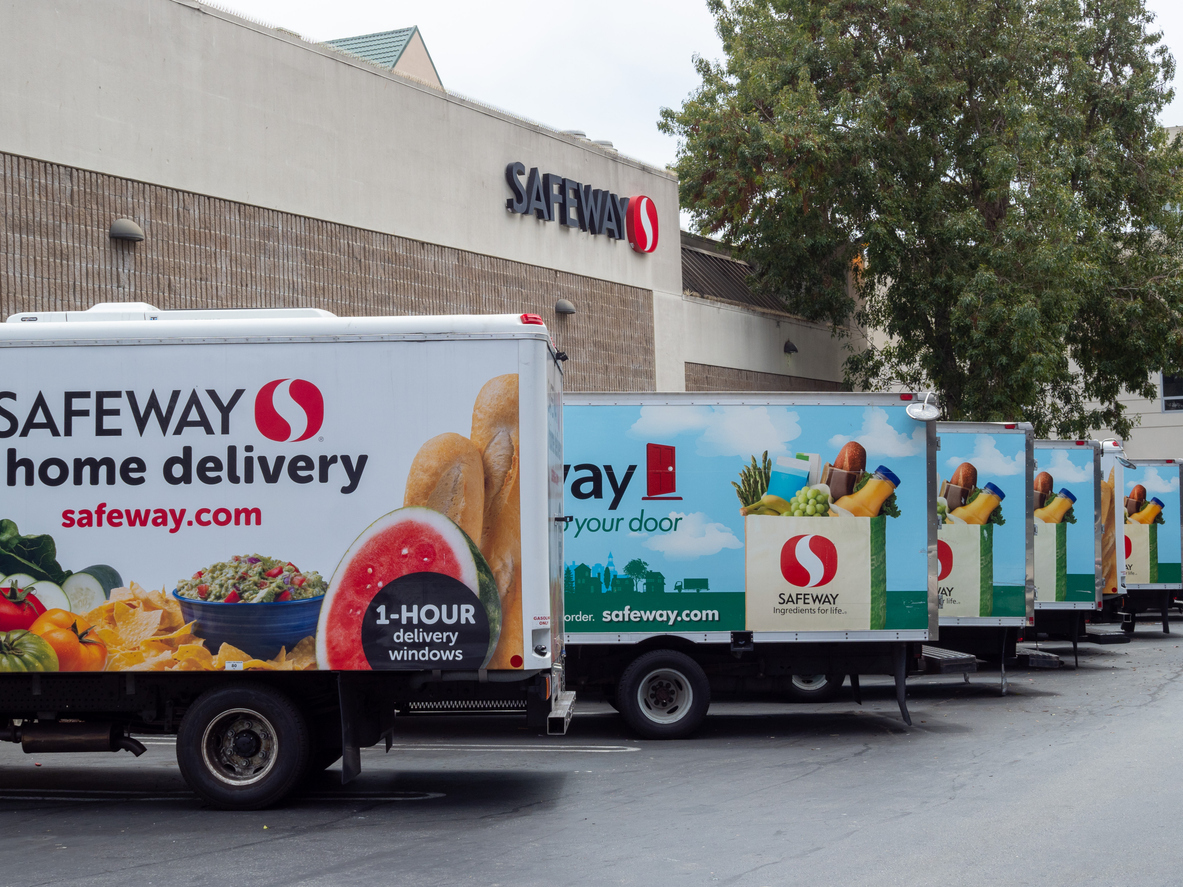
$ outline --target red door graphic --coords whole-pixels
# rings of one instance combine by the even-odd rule
[[[676,447],[650,443],[647,446],[647,494],[643,499],[682,499],[676,494]]]

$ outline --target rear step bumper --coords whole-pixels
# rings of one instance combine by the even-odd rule
[[[925,645],[922,648],[926,674],[968,674],[977,672],[977,660],[974,655],[933,646]]]
[[[552,702],[552,706],[547,719],[547,735],[566,735],[573,713],[573,708],[575,697],[575,691],[561,691]]]

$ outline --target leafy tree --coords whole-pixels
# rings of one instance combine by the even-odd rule
[[[627,563],[624,569],[625,575],[635,579],[643,579],[648,571],[649,567],[648,563],[638,558],[634,558]]]
[[[565,567],[564,574],[564,592],[568,594],[574,591],[575,586],[572,568],[569,565]]]
[[[1183,368],[1183,252],[1180,245],[1181,155],[1155,118],[1172,97],[1173,63],[1140,0],[896,0],[709,0],[726,55],[721,65],[696,59],[703,85],[677,110],[663,109],[660,128],[681,138],[677,165],[683,202],[701,230],[720,235],[756,268],[754,284],[781,297],[787,309],[845,335],[852,321],[871,332],[868,346],[851,344],[846,380],[859,387],[882,388],[894,381],[938,389],[947,419],[1031,420],[1038,434],[1081,435],[1106,426],[1127,437],[1131,422],[1118,398],[1126,391],[1153,398],[1152,371]]]

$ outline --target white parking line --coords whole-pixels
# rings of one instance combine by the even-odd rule
[[[390,750],[409,751],[456,751],[565,753],[615,753],[640,751],[640,747],[620,746],[599,746],[546,744],[528,745],[489,744],[456,744],[450,743],[426,744],[405,744],[395,743]],[[372,750],[384,751],[384,745],[377,745]]]
[[[390,750],[407,751],[465,751],[526,753],[530,752],[547,753],[615,753],[640,751],[640,747],[613,745],[586,745],[538,744],[500,744],[494,743],[482,744],[460,743],[395,743]],[[139,740],[146,745],[174,747],[176,741],[160,738]],[[361,751],[385,751],[384,745],[380,743]]]
[[[39,789],[30,791],[8,790],[0,792],[0,801],[105,802],[115,801],[166,802],[191,802],[197,799],[193,793],[183,791],[155,794],[146,794],[133,791],[101,790],[90,792],[73,789],[68,790]],[[377,793],[355,792],[329,792],[319,791],[295,794],[291,800],[393,802],[431,800],[445,797],[445,793],[433,792],[391,792]]]

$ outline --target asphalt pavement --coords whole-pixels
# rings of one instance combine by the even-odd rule
[[[1183,728],[1182,637],[1140,627],[1131,645],[1081,647],[1080,668],[1073,671],[1070,645],[1043,645],[1064,656],[1067,667],[1057,671],[1010,669],[1010,695],[1000,696],[998,671],[909,681],[912,729],[901,722],[889,683],[865,679],[861,708],[845,693],[828,705],[791,705],[773,700],[717,703],[699,736],[678,742],[637,741],[607,705],[583,703],[565,738],[540,738],[506,718],[423,717],[403,721],[394,750],[364,750],[362,777],[342,788],[337,768],[310,780],[304,792],[281,807],[261,812],[229,813],[205,808],[180,780],[171,741],[148,737],[148,754],[24,755],[18,746],[0,743],[0,885],[249,885],[255,887],[370,885],[738,885],[943,885],[1176,884],[1183,880],[1183,863],[1174,844],[1183,794],[1174,772]]]

